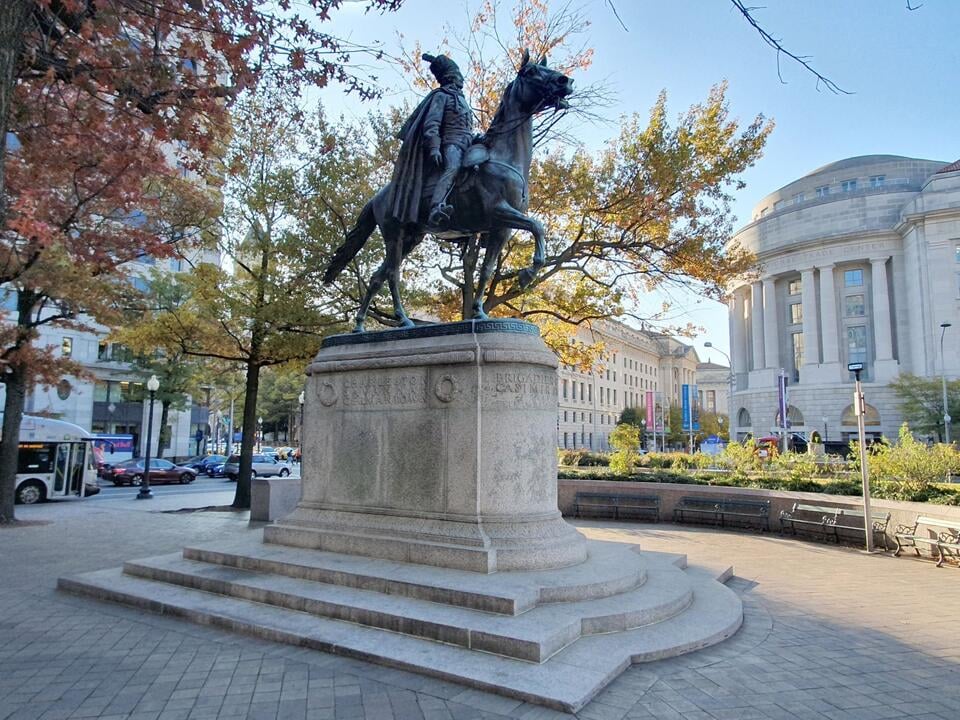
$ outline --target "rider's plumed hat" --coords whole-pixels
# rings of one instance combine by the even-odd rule
[[[421,58],[430,63],[430,70],[439,83],[443,84],[451,79],[451,74],[456,73],[457,76],[462,77],[458,65],[451,59],[443,54],[435,55],[424,53]]]

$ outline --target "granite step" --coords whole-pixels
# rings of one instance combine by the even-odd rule
[[[125,562],[124,573],[139,577],[266,604],[533,662],[542,662],[583,635],[618,631],[659,622],[683,610],[691,601],[691,590],[684,574],[674,566],[665,566],[648,575],[646,584],[615,596],[577,602],[544,604],[517,616],[507,616],[378,592],[188,560],[176,554]]]
[[[533,663],[324,617],[123,574],[119,567],[59,580],[58,587],[67,592],[120,603],[262,638],[360,659],[423,674],[568,712],[576,712],[631,663],[674,656],[716,643],[735,633],[742,621],[742,606],[737,595],[714,579],[716,575],[690,568],[685,573],[692,590],[692,600],[682,612],[658,623],[630,630],[583,637],[542,663]],[[655,561],[648,564],[653,577],[655,567],[671,564]]]
[[[540,572],[500,572],[488,575],[469,571],[444,569],[379,559],[277,545],[243,539],[229,544],[221,542],[198,546],[188,546],[183,551],[184,558],[242,569],[311,580],[501,614],[518,615],[540,604],[609,597],[640,586],[645,581],[645,564],[633,549],[618,543],[590,542],[587,561],[576,566]]]

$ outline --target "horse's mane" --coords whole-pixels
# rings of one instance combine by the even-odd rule
[[[488,134],[500,124],[504,122],[503,116],[507,102],[512,96],[519,78],[519,75],[515,80],[511,81],[506,87],[502,95],[500,102],[493,118],[487,130]]]

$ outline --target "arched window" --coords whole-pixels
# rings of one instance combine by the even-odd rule
[[[750,415],[746,408],[741,408],[738,412],[737,419],[737,423],[739,427],[750,427],[752,424]]]
[[[881,417],[879,411],[874,407],[868,404],[865,404],[864,422],[865,426],[877,426],[881,425]],[[850,404],[843,411],[841,415],[841,425],[846,426],[857,426],[857,420],[854,409],[854,405]]]
[[[799,409],[792,405],[788,405],[787,412],[788,426],[793,427],[804,426],[804,418]],[[780,412],[778,411],[776,415],[775,422],[776,426],[780,427],[781,423]]]

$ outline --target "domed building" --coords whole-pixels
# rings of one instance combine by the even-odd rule
[[[960,376],[960,161],[952,163],[888,155],[869,155],[842,160],[822,167],[768,195],[756,207],[751,222],[736,233],[734,241],[758,257],[757,273],[734,286],[730,306],[731,353],[735,385],[730,418],[736,437],[768,435],[779,427],[778,376],[785,373],[788,385],[788,423],[791,431],[808,434],[817,429],[828,440],[844,440],[857,435],[852,403],[853,377],[846,364],[862,361],[867,433],[894,437],[902,421],[897,398],[888,385],[900,373],[939,378],[941,374],[941,332],[947,378]]]

